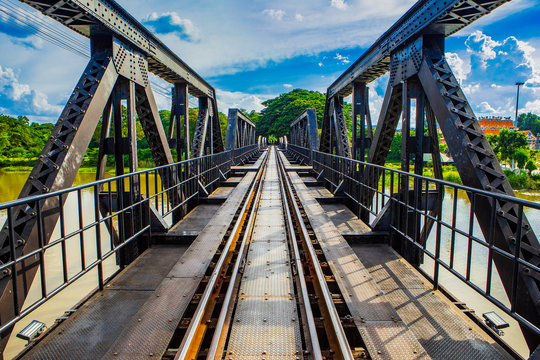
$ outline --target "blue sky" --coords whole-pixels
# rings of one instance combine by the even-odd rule
[[[277,0],[226,1],[202,0],[196,2],[179,0],[119,0],[120,3],[217,89],[220,111],[226,113],[229,107],[261,110],[263,101],[295,88],[303,88],[322,92],[392,24],[415,2],[410,0],[304,0],[293,1]],[[477,115],[492,115],[513,116],[515,109],[515,81],[527,81],[521,93],[519,111],[540,112],[540,6],[536,0],[513,0],[446,40],[447,57]],[[88,59],[43,40],[35,31],[27,32],[3,13],[0,4],[0,113],[28,116],[32,121],[55,122],[85,66]],[[61,32],[79,49],[88,49],[89,41],[35,12],[33,20],[37,27]],[[376,121],[387,80],[386,76],[370,84],[372,118]],[[169,109],[169,100],[159,92],[156,97],[160,109]],[[169,86],[155,77],[152,82],[164,88]]]

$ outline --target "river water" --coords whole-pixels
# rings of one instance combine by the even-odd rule
[[[85,296],[97,287],[97,274],[94,269],[22,320],[17,324],[13,333],[17,333],[32,320],[38,320],[50,325],[67,310],[73,307]],[[528,352],[517,323],[457,278],[441,268],[440,283],[447,289],[465,303],[480,316],[487,311],[495,311],[506,319],[511,325],[505,332],[504,339],[526,357]],[[28,176],[27,172],[12,172],[6,173],[0,171],[0,203],[16,199]],[[62,283],[61,257],[60,246],[49,248],[45,254],[45,259],[48,289],[52,289]],[[478,285],[484,288],[486,280],[487,249],[474,245],[472,249],[472,280]],[[70,276],[81,270],[80,247],[80,238],[74,238],[67,242],[67,254],[76,254],[68,257],[68,272]],[[465,193],[459,191],[457,202],[458,215],[456,221],[458,228],[468,229],[470,204]],[[468,240],[457,235],[455,245],[455,268],[465,273]],[[91,229],[84,235],[86,264],[89,264],[96,259],[95,229]],[[84,207],[84,224],[94,221],[93,192],[89,189],[82,192]],[[4,354],[6,359],[11,359],[24,347],[26,342],[12,335]],[[453,193],[446,191],[443,203],[443,221],[451,223],[453,200]],[[492,294],[504,303],[508,304],[508,300],[496,273],[492,277]],[[441,234],[441,259],[448,261],[450,254],[450,232],[443,230]],[[530,211],[526,210],[526,214],[536,234],[540,234],[540,211]],[[34,282],[25,305],[28,305],[40,297],[41,290],[39,281]],[[118,269],[113,255],[104,264],[105,277],[110,276]],[[75,181],[75,185],[92,182],[95,178],[95,173],[79,173]],[[535,202],[540,201],[540,192],[519,192],[516,196]],[[66,233],[78,228],[78,216],[66,216]],[[69,214],[71,208],[76,215],[77,201],[76,196],[69,195],[66,201],[65,213]],[[433,261],[426,257],[422,269],[429,274],[433,273]],[[434,253],[435,231],[432,231],[426,247]],[[482,234],[475,219],[474,235],[482,239]],[[103,254],[110,249],[110,244],[105,241],[102,245]],[[109,239],[107,231],[103,225],[101,230],[103,239]],[[0,223],[5,222],[5,214],[0,213]],[[52,237],[59,238],[58,227]]]

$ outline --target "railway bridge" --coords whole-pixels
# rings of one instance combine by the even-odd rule
[[[243,111],[230,108],[226,133],[222,135],[215,89],[113,0],[20,0],[91,40],[91,57],[18,199],[0,205],[5,221],[0,236],[0,343],[3,358],[38,359],[479,359],[522,358],[523,354],[501,336],[504,331],[526,344],[530,358],[540,358],[540,266],[540,248],[531,219],[540,214],[540,204],[516,198],[444,54],[445,38],[504,4],[507,0],[419,0],[328,88],[323,119],[317,119],[314,109],[306,109],[291,125],[289,133],[271,145]],[[98,123],[102,126],[96,182],[73,187],[73,182]],[[169,82],[173,91],[169,128],[163,128],[149,79],[149,72]],[[389,71],[390,75],[382,108],[374,129],[371,122],[367,85]],[[438,130],[443,134],[464,185],[442,180]],[[138,170],[136,125],[139,121],[143,129],[157,167]],[[401,169],[385,167],[386,157],[400,119],[402,138]],[[461,297],[469,291],[492,310],[476,314]],[[344,98],[352,95],[352,128],[349,134],[343,108]],[[198,115],[194,129],[189,126],[189,97],[198,99]],[[18,337],[29,342],[18,354],[7,355],[7,350]],[[433,177],[425,176],[425,154],[431,154]],[[115,177],[106,177],[107,157],[114,159]],[[123,105],[127,110],[127,122],[122,117]],[[59,301],[67,293],[72,299]]]

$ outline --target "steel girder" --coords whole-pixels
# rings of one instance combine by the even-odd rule
[[[308,108],[294,121],[291,123],[289,133],[291,144],[319,151],[319,147],[318,128],[316,112],[314,108]]]
[[[388,30],[328,88],[327,97],[332,98],[339,95],[346,98],[352,91],[352,86],[354,82],[368,83],[383,75],[390,69],[391,55],[415,38],[424,34],[439,34],[446,37],[456,32],[510,0],[420,0],[415,4]]]
[[[72,94],[20,194],[19,198],[34,196],[66,188],[72,185],[98,122],[112,92],[118,76],[111,54],[101,53],[92,57]],[[37,218],[38,201],[27,201],[27,206],[16,208],[13,214],[14,222],[12,226],[17,256],[36,250],[43,243],[47,243],[59,218],[60,208],[67,199],[50,199],[41,203],[42,220]],[[0,314],[2,322],[10,320],[21,308],[27,295],[39,265],[38,257],[32,257],[20,264],[14,282],[8,277],[3,277],[0,283]],[[4,262],[16,257],[10,254],[9,245],[10,240],[7,227],[4,227],[0,236],[1,258]],[[9,334],[5,334],[0,341],[0,351],[4,347]],[[38,235],[37,220],[41,222],[42,236]],[[15,291],[18,296],[14,304],[11,293]]]
[[[199,97],[199,111],[194,134],[192,149],[192,157],[198,157],[223,151],[223,140],[221,134],[220,121],[216,103],[212,98],[206,97]]]
[[[189,108],[188,85],[185,83],[176,83],[172,90],[172,102],[169,126],[167,136],[170,146],[176,148],[177,156],[177,161],[187,160],[190,156],[190,144],[189,121]]]
[[[234,108],[230,110],[229,108],[225,150],[233,150],[245,146],[257,144],[256,131],[256,126],[241,110]]]
[[[115,0],[20,0],[71,29],[88,38],[92,37],[92,27],[98,25],[105,28],[129,46],[144,54],[147,59],[149,71],[172,84],[183,82],[188,83],[190,93],[197,97],[206,96],[215,99],[215,90],[201,77],[175,54],[155,36],[124,9]]]
[[[493,192],[514,196],[513,191],[496,158],[444,56],[444,38],[440,36],[424,36],[411,44],[408,49],[394,54],[392,70],[380,117],[368,158],[368,162],[383,166],[402,109],[407,109],[403,113],[402,136],[402,171],[409,171],[410,153],[415,153],[416,173],[421,172],[420,157],[423,153],[432,152],[436,177],[442,177],[435,121],[439,124],[464,185]],[[517,240],[522,243],[521,257],[536,266],[540,265],[540,244],[524,216],[520,228],[518,224],[519,220],[518,207],[512,203],[481,197],[475,198],[473,210],[486,239],[493,239],[493,245],[513,254]],[[540,293],[537,280],[527,274],[532,272],[520,265],[520,273],[515,308],[516,312],[536,325],[540,325]],[[408,140],[410,98],[417,98],[417,128],[424,128],[424,111],[430,140],[425,142],[422,135]],[[512,296],[512,262],[501,255],[494,255],[493,259],[508,295]],[[537,347],[540,340],[534,333],[522,327],[531,351]],[[364,174],[363,181],[372,188],[378,183],[380,174],[372,171]],[[419,231],[419,238],[426,239],[433,224],[429,222]],[[365,191],[362,203],[367,206],[371,203],[373,192]],[[401,196],[408,196],[407,181],[403,187]],[[436,204],[430,213],[437,214],[440,210],[440,204]],[[437,189],[438,194],[442,193],[442,189]],[[411,51],[412,47],[420,51]],[[494,221],[492,214],[496,214]]]
[[[497,193],[515,196],[511,187],[464,94],[444,57],[444,52],[431,49],[432,51],[426,52],[418,76],[444,136],[464,185]],[[514,253],[517,241],[521,243],[521,252],[520,257],[538,267],[540,263],[540,245],[530,225],[524,215],[520,227],[519,222],[518,206],[510,202],[478,197],[475,202],[474,211],[483,233],[486,239],[493,239],[493,244],[507,252]],[[519,274],[517,294],[511,294],[513,278],[511,261],[500,255],[494,255],[493,259],[509,298],[514,296],[517,301],[514,305],[516,312],[537,326],[540,326],[540,294],[538,282],[523,265],[519,267]],[[540,343],[540,338],[526,328],[522,328],[529,347],[533,351]],[[494,224],[491,217],[494,212],[495,216]]]
[[[351,157],[351,148],[347,128],[343,111],[343,99],[340,95],[332,98],[327,96],[325,107],[325,112],[323,120],[320,142],[320,151],[322,152],[334,154],[345,157]]]
[[[373,140],[373,131],[371,121],[371,117],[369,109],[369,88],[367,88],[365,83],[355,82],[353,85],[352,102],[353,100],[352,127],[352,155],[354,159],[365,161],[366,149],[369,149]],[[359,129],[361,133],[357,133]]]

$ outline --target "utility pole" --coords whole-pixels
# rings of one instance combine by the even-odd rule
[[[523,82],[516,82],[515,84],[517,87],[516,105],[515,110],[515,125],[516,129],[518,125],[518,113],[519,95],[519,89],[521,85],[525,85],[524,84]]]

